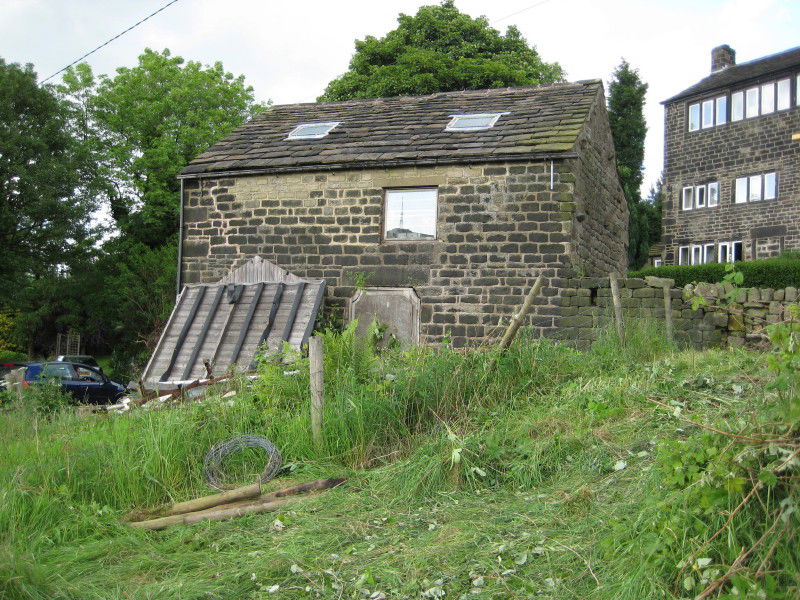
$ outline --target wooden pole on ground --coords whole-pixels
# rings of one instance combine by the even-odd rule
[[[669,285],[665,285],[663,288],[666,332],[667,338],[670,343],[674,340],[672,313],[671,291]]]
[[[543,276],[539,275],[530,290],[519,312],[513,315],[512,319],[500,343],[500,350],[504,350],[508,348],[515,338],[528,313],[533,305],[535,299],[539,293],[543,284]]]
[[[251,485],[233,489],[218,494],[197,498],[183,502],[174,504],[167,512],[167,516],[193,512],[245,499],[256,498],[261,494],[261,483],[256,483]]]
[[[323,345],[322,338],[318,336],[312,336],[309,341],[310,377],[311,403],[311,422],[312,436],[315,444],[318,448],[321,447],[323,439],[323,408],[324,404],[323,357]]]
[[[621,302],[618,281],[616,273],[612,272],[609,275],[610,284],[616,328],[621,345],[625,345],[625,336]]]

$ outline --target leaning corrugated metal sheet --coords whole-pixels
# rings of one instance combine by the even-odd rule
[[[325,281],[223,283],[208,285],[187,285],[179,297],[155,351],[146,368],[142,378],[146,387],[152,389],[174,389],[178,384],[207,377],[204,362],[212,364],[214,375],[221,375],[232,369],[244,371],[254,368],[257,350],[265,345],[268,352],[279,352],[285,342],[298,349],[307,343],[324,296]]]

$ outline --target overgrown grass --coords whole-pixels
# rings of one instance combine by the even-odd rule
[[[289,365],[266,359],[252,388],[242,381],[237,396],[189,403],[177,408],[109,416],[81,416],[65,410],[49,417],[13,410],[0,414],[4,445],[0,460],[0,598],[381,598],[458,597],[497,598],[678,598],[692,595],[675,568],[727,517],[718,507],[700,506],[691,494],[700,484],[678,485],[674,479],[675,458],[707,448],[705,432],[646,400],[665,401],[703,421],[734,429],[738,421],[775,404],[776,394],[766,391],[765,357],[745,351],[677,351],[651,323],[629,323],[625,347],[609,332],[588,353],[523,337],[502,357],[487,351],[459,352],[445,346],[377,356],[349,333],[325,335],[325,442],[317,448],[310,439],[307,363],[303,359]],[[293,469],[274,484],[326,476],[349,475],[351,483],[282,512],[151,533],[127,529],[119,520],[127,511],[209,493],[201,478],[202,456],[213,443],[242,432],[266,435],[279,446]],[[797,556],[788,540],[773,552],[773,577],[781,586],[777,598],[795,598],[799,589]],[[708,550],[715,563],[729,564],[760,516],[750,511],[731,534],[716,540]],[[689,568],[699,584],[701,570]],[[259,470],[242,462],[242,472]]]

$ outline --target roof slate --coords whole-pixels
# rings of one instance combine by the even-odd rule
[[[662,102],[663,105],[691,96],[734,86],[760,77],[767,76],[794,67],[800,67],[800,46],[783,52],[729,67],[714,73],[676,95]]]
[[[311,103],[273,106],[237,129],[190,162],[178,177],[201,177],[205,174],[306,171],[323,169],[368,168],[385,166],[511,160],[533,157],[571,154],[593,104],[602,98],[602,81],[589,81],[543,86],[440,93],[432,95],[324,103]],[[506,112],[492,128],[479,131],[444,131],[452,114]],[[286,140],[286,136],[300,123],[341,121],[326,137],[310,140]]]

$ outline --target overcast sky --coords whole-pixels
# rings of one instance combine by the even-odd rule
[[[800,45],[800,0],[791,0],[456,0],[456,7],[473,16],[485,15],[498,30],[514,23],[546,61],[558,61],[565,69],[569,80],[601,78],[606,83],[623,56],[649,85],[646,110],[648,125],[644,194],[661,173],[663,158],[663,109],[660,102],[706,76],[710,69],[710,48],[725,42],[735,49],[740,63]],[[314,100],[330,80],[346,70],[356,40],[371,35],[380,37],[395,27],[398,13],[413,14],[423,4],[433,4],[436,0],[297,0],[292,2],[259,0],[181,0],[87,59],[97,73],[112,73],[118,66],[133,66],[143,48],[170,49],[175,54],[205,63],[220,61],[234,74],[244,74],[259,99],[279,104]],[[167,3],[168,0],[0,0],[0,56],[9,62],[32,63],[42,79]]]

